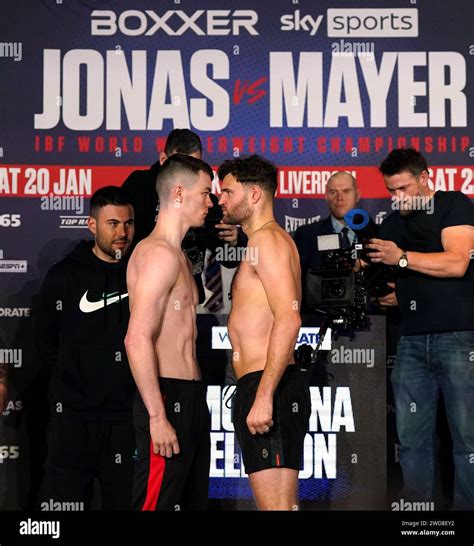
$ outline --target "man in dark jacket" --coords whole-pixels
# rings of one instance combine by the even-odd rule
[[[91,495],[94,478],[98,479],[101,488],[102,508],[107,509],[129,509],[131,501],[135,442],[132,418],[132,402],[135,386],[129,367],[123,341],[128,327],[129,309],[126,281],[126,258],[129,254],[134,232],[133,208],[120,188],[110,186],[98,190],[91,198],[88,226],[94,237],[94,241],[81,241],[68,256],[53,266],[46,275],[41,290],[37,326],[38,349],[44,364],[51,368],[52,376],[49,392],[51,418],[48,435],[48,453],[42,509],[44,504],[57,508],[57,503],[76,503],[76,509],[87,509]]]
[[[132,172],[122,185],[135,210],[135,230],[134,245],[149,235],[154,229],[159,208],[159,202],[156,190],[156,178],[161,166],[168,157],[175,153],[181,153],[202,159],[202,146],[199,136],[188,129],[174,129],[169,134],[166,141],[165,148],[159,155],[159,159],[147,170],[136,170]],[[209,210],[204,227],[190,229],[183,240],[183,250],[193,262],[194,268],[194,278],[198,287],[199,303],[204,303],[205,295],[201,275],[206,249],[210,250],[213,255],[219,247],[226,253],[224,248],[226,244],[233,246],[246,246],[247,239],[243,233],[234,226],[222,223],[222,212],[215,194],[210,194],[213,205]],[[232,261],[219,261],[220,265],[229,268],[237,267],[240,262]]]

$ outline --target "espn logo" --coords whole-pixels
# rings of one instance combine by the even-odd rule
[[[397,38],[418,37],[418,10],[414,8],[395,9],[377,8],[369,9],[328,9],[327,12],[328,37],[337,38],[343,37],[348,38],[364,37],[369,38]]]

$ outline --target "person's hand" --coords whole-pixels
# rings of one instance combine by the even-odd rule
[[[359,258],[355,261],[354,269],[353,267],[354,272],[358,272],[363,269],[369,266],[369,264],[363,260]]]
[[[180,451],[179,445],[176,433],[170,422],[165,417],[157,418],[159,417],[150,418],[150,433],[153,446],[153,452],[164,457],[172,457],[173,454],[178,454]]]
[[[395,243],[391,241],[374,238],[373,237],[365,247],[372,250],[372,252],[367,252],[367,255],[373,263],[383,263],[386,265],[398,265],[398,264],[403,252]]]
[[[387,282],[387,286],[394,289],[393,291],[386,295],[382,297],[379,297],[378,300],[379,305],[383,307],[387,307],[398,306],[398,302],[395,291],[395,283]]]
[[[6,384],[4,383],[0,383],[0,415],[4,410],[6,405],[8,394],[8,389]]]
[[[246,421],[248,428],[252,435],[259,434],[264,434],[268,432],[273,425],[272,415],[273,411],[273,400],[268,398],[259,398],[257,396],[248,415]]]
[[[222,223],[215,224],[218,231],[217,236],[222,240],[233,246],[237,245],[237,237],[238,231],[236,226],[228,224]]]

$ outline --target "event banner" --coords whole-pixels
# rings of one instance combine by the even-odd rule
[[[169,131],[175,127],[189,127],[202,137],[205,159],[215,167],[226,158],[258,152],[280,165],[278,195],[282,200],[322,197],[328,177],[335,170],[347,169],[357,175],[364,199],[387,197],[376,167],[393,147],[414,146],[427,156],[432,183],[437,189],[460,190],[471,196],[474,191],[470,164],[474,151],[472,141],[472,85],[471,2],[434,0],[311,1],[307,0],[221,2],[209,0],[164,0],[155,2],[119,0],[113,2],[45,0],[38,2],[5,0],[2,5],[0,56],[2,84],[0,196],[37,197],[45,211],[66,204],[64,197],[87,196],[101,185],[123,182],[133,166],[147,166],[155,161]],[[289,229],[310,217],[308,203],[289,203]]]

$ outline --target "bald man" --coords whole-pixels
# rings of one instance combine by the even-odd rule
[[[326,199],[330,215],[321,221],[299,227],[294,234],[294,240],[299,251],[301,268],[303,295],[302,312],[306,312],[305,281],[308,270],[317,269],[321,266],[320,256],[316,246],[316,236],[338,233],[342,233],[343,246],[345,241],[348,246],[353,244],[355,240],[355,234],[345,223],[344,216],[355,207],[360,198],[360,194],[355,178],[347,172],[341,171],[335,173],[329,178],[326,188]],[[343,235],[345,231],[347,238]]]

